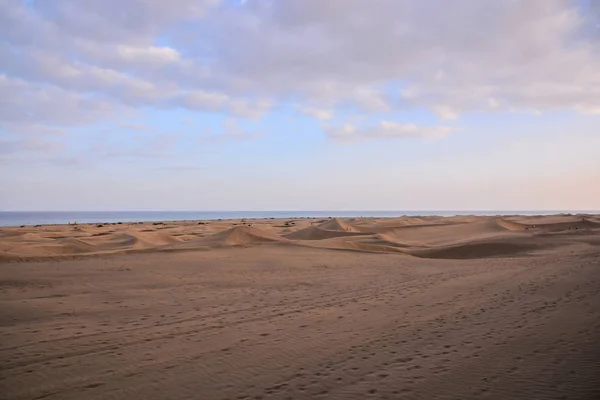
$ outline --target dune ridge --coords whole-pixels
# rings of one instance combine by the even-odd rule
[[[285,239],[268,231],[254,227],[248,226],[237,226],[218,233],[206,239],[206,241],[213,241],[219,244],[223,244],[232,246],[247,245],[275,242],[283,242]]]

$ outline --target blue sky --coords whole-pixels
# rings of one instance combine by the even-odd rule
[[[174,0],[169,2],[133,0],[41,1],[2,0],[0,8],[0,210],[469,210],[600,209],[600,2],[556,0],[483,2],[478,0],[436,1],[291,0],[275,1]]]

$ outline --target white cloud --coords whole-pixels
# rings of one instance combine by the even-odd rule
[[[39,136],[31,136],[24,139],[12,140],[8,140],[0,138],[0,155],[28,152],[39,152],[43,153],[54,152],[64,149],[64,143],[55,141],[49,141]]]
[[[127,61],[139,62],[143,63],[162,64],[178,62],[181,60],[179,52],[169,47],[158,47],[154,46],[140,47],[136,47],[123,45],[119,45],[117,48],[118,55],[123,59]]]
[[[218,134],[205,137],[205,139],[232,140],[250,140],[255,139],[262,136],[263,132],[255,129],[253,130],[249,130],[240,128],[237,120],[233,118],[229,118],[223,121],[222,128]]]
[[[198,166],[192,165],[170,165],[172,166],[167,166],[156,168],[162,170],[181,172],[192,171],[204,171],[208,169],[205,167]]]
[[[182,104],[186,107],[191,109],[210,110],[220,110],[229,100],[228,96],[222,93],[208,92],[200,90],[197,90],[183,95]]]
[[[584,104],[580,105],[577,105],[573,108],[577,111],[583,114],[596,115],[600,115],[600,103],[597,105],[588,105]]]
[[[256,100],[256,101],[240,99],[235,99],[230,101],[229,106],[230,111],[233,115],[246,118],[257,119],[263,116],[268,113],[272,105],[271,101],[265,100]]]
[[[127,134],[124,138],[118,138],[111,141],[105,137],[96,141],[90,148],[91,154],[98,156],[107,157],[142,158],[156,159],[173,157],[172,150],[176,143],[182,138],[183,134],[178,132],[157,133],[153,134],[146,132],[141,133],[128,136]]]
[[[299,107],[299,111],[303,114],[321,120],[327,120],[332,118],[334,114],[334,110],[330,109],[317,108],[313,107]]]
[[[349,141],[361,139],[380,139],[403,138],[417,138],[436,139],[445,137],[453,131],[453,128],[445,126],[424,126],[420,127],[415,124],[404,124],[388,121],[382,121],[377,125],[373,126],[361,127],[351,124],[346,124],[338,127],[330,126],[325,126],[325,131],[332,139],[344,141]]]
[[[152,127],[148,125],[144,124],[136,123],[121,123],[120,126],[127,129],[131,130],[142,131],[152,130]]]
[[[441,118],[445,120],[453,120],[458,118],[458,116],[457,112],[453,110],[450,106],[440,105],[432,105],[431,107],[432,111],[438,115]]]
[[[488,100],[488,104],[491,109],[497,109],[501,108],[501,104],[499,101],[492,97],[489,97]]]
[[[126,106],[118,106],[104,99],[91,97],[77,92],[69,91],[53,85],[36,83],[8,77],[0,74],[0,123],[18,132],[22,126],[25,130],[30,129],[32,123],[45,126],[47,128],[56,128],[62,126],[72,126],[100,120],[110,116],[118,116],[129,111]]]
[[[368,112],[388,112],[392,110],[392,106],[390,100],[386,98],[384,94],[372,88],[366,87],[359,87],[354,89],[353,98],[361,110]]]

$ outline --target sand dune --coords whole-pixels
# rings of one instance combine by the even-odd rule
[[[312,219],[234,220],[228,221],[156,223],[26,227],[0,229],[0,259],[4,261],[92,255],[139,251],[207,250],[215,247],[230,246],[250,246],[268,243],[283,243],[330,249],[390,253],[436,258],[470,258],[519,256],[552,246],[568,246],[574,241],[590,244],[596,243],[596,235],[600,230],[600,219],[593,215],[557,215],[545,216],[480,217],[476,216],[438,217],[359,218],[345,219],[335,218],[323,220]]]
[[[510,234],[515,234],[501,226],[492,217],[474,222],[450,224],[418,225],[413,225],[385,230],[382,234],[387,238],[409,244],[413,244],[417,246],[427,246],[442,245],[473,240],[480,240],[484,238]]]
[[[592,218],[589,218],[577,216],[550,216],[548,217],[540,217],[536,218],[524,217],[520,217],[509,219],[504,219],[501,223],[508,226],[514,226],[516,230],[519,226],[521,230],[534,230],[538,231],[551,232],[580,229],[600,229],[600,223]]]
[[[96,251],[96,247],[76,238],[64,238],[50,241],[42,240],[35,242],[26,243],[22,245],[17,245],[9,249],[11,250],[4,252],[12,256],[25,258],[38,256],[53,256],[68,255],[86,253],[92,253]]]
[[[284,241],[284,239],[270,232],[249,226],[238,226],[216,234],[209,239],[229,245],[248,245],[271,242],[279,242]]]
[[[376,236],[354,235],[352,236],[334,237],[318,240],[300,241],[296,243],[303,246],[325,249],[340,250],[359,251],[371,253],[398,253],[407,254],[404,247],[398,244],[380,239]]]
[[[508,230],[513,231],[523,231],[528,229],[528,225],[520,223],[503,218],[498,218],[497,220],[496,218],[496,223],[501,227]]]
[[[188,248],[192,246],[247,246],[265,243],[285,242],[286,239],[266,230],[250,226],[235,226],[226,230],[203,238],[188,242],[180,248]]]
[[[190,399],[331,399],[352,400],[375,399],[600,399],[600,219],[596,216],[558,216],[449,217],[245,220],[0,228],[0,398],[13,400]]]
[[[449,240],[447,225],[422,247],[385,241],[385,234],[340,236],[321,240],[285,241],[286,246],[259,221],[252,226],[202,227],[189,223],[151,232],[152,226],[89,228],[89,238],[66,238],[40,241],[38,246],[20,245],[31,254],[81,252],[120,249],[109,255],[73,259],[14,262],[0,264],[0,394],[4,400],[190,399],[335,399],[352,400],[375,399],[597,399],[600,386],[600,243],[598,230],[554,234],[504,229],[506,234],[479,240],[478,235],[501,233],[490,218],[456,226],[466,239]],[[195,231],[189,241],[166,244],[165,248],[204,243],[203,251],[165,252],[163,232],[173,235]],[[118,254],[133,246],[158,246],[150,252]],[[19,246],[4,235],[2,245]]]
[[[360,232],[351,225],[339,219],[335,218],[320,224],[319,223],[318,228],[325,230],[333,231],[354,232]]]
[[[427,249],[417,249],[410,252],[414,256],[426,258],[455,259],[472,259],[498,257],[512,257],[525,254],[530,254],[532,251],[544,248],[543,244],[539,241],[535,241],[510,238],[502,239],[473,241],[435,247]]]

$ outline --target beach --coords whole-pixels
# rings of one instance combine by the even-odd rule
[[[540,216],[411,216],[392,218],[272,218],[201,221],[51,225],[0,228],[0,399],[417,399],[600,399],[600,215],[562,215]]]

